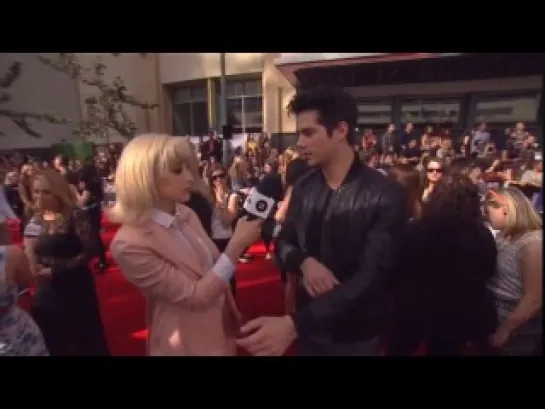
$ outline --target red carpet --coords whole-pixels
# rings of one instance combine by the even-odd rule
[[[103,274],[96,274],[96,284],[100,302],[102,316],[111,352],[113,356],[132,356],[145,354],[145,341],[147,334],[144,317],[144,300],[141,294],[134,286],[127,282],[108,253],[108,257],[111,267]],[[277,315],[283,313],[282,290],[279,274],[272,261],[264,259],[265,250],[262,244],[253,245],[249,252],[255,257],[250,263],[238,265],[236,273],[238,284],[236,300],[239,307],[244,316],[249,319],[263,315]],[[104,230],[102,237],[107,247],[113,238],[117,227],[104,220]],[[11,225],[12,234],[14,242],[20,242],[21,238],[16,225]],[[22,305],[28,305],[27,300],[22,300]],[[246,355],[244,351],[240,351],[240,355]]]

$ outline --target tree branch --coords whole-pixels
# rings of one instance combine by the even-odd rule
[[[35,138],[40,138],[42,135],[33,129],[29,121],[30,120],[44,121],[55,124],[61,124],[70,122],[66,119],[47,113],[35,113],[15,111],[10,109],[4,109],[0,108],[0,117],[3,117],[7,118],[17,126],[29,135]],[[5,74],[0,79],[0,89],[7,90],[21,77],[22,69],[22,63],[18,61],[14,61],[10,66]],[[3,90],[0,94],[0,106],[5,104],[12,100],[11,94]],[[4,136],[4,132],[0,131],[0,136]]]
[[[79,135],[89,136],[103,133],[108,129],[113,129],[120,135],[128,139],[134,137],[137,131],[135,123],[125,111],[125,106],[130,106],[145,110],[155,109],[159,105],[140,101],[133,96],[127,93],[127,88],[121,76],[116,76],[110,84],[104,79],[106,67],[100,59],[95,60],[90,68],[82,65],[75,54],[62,53],[54,60],[40,55],[38,59],[44,64],[75,79],[88,86],[95,88],[97,92],[96,96],[89,97],[84,101],[87,107],[88,117],[82,121],[74,132]]]

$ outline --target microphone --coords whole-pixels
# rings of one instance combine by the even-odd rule
[[[275,238],[280,231],[280,227],[274,219],[274,213],[276,210],[277,204],[282,198],[282,184],[280,175],[275,174],[266,175],[249,193],[242,207],[243,214],[251,220],[261,219],[265,221],[262,225],[262,236],[265,240]]]

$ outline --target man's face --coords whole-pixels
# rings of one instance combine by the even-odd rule
[[[310,166],[320,165],[328,162],[335,152],[339,145],[345,141],[348,131],[348,127],[345,122],[341,122],[333,131],[331,136],[328,136],[326,128],[318,122],[318,116],[316,111],[305,111],[297,115],[296,120],[299,137],[298,142],[298,146],[300,149],[301,157],[306,160]]]

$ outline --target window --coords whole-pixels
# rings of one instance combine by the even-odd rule
[[[261,129],[263,124],[263,110],[262,83],[260,78],[253,80],[245,80],[233,81],[227,84],[227,108],[228,122],[241,132],[250,132],[250,129]],[[216,104],[219,118],[219,104]]]
[[[247,81],[244,85],[244,94],[245,96],[258,95],[262,95],[262,91],[263,87],[261,80],[259,79],[260,80]]]
[[[476,104],[476,113],[475,122],[498,122],[513,123],[522,121],[527,122],[535,122],[537,118],[540,98],[540,94],[526,96],[484,97],[479,99]]]
[[[227,113],[228,117],[227,119],[228,123],[234,126],[241,125],[242,123],[242,117],[243,113],[242,106],[242,98],[238,98],[234,99],[227,99]]]
[[[192,106],[192,130],[191,135],[199,136],[207,134],[209,130],[208,121],[208,110],[206,100],[201,102],[193,102],[191,108]]]
[[[173,103],[175,104],[189,102],[191,101],[191,88],[183,88],[176,90],[173,95]]]
[[[173,119],[174,123],[173,126],[175,135],[183,136],[192,134],[191,129],[191,103],[186,103],[182,104],[178,104],[174,105],[173,110]]]
[[[208,130],[207,97],[206,87],[204,86],[195,86],[179,88],[173,94],[173,108],[174,132],[178,135],[186,135],[197,136],[207,134]]]
[[[254,97],[245,97],[243,103],[244,101],[244,118],[245,126],[251,127],[256,126],[262,126],[263,120],[263,101],[261,96]]]
[[[191,89],[191,100],[194,101],[206,101],[207,99],[207,91],[205,87],[196,87]]]
[[[456,99],[440,99],[436,100],[405,100],[402,104],[402,122],[412,122],[416,124],[421,123],[431,123],[438,124],[448,122],[456,124],[460,121],[460,100]]]
[[[388,124],[392,122],[392,102],[388,101],[378,101],[376,102],[358,102],[358,124],[373,125],[379,125]]]
[[[242,82],[233,82],[227,84],[227,97],[229,98],[240,97],[244,95],[244,83]]]

